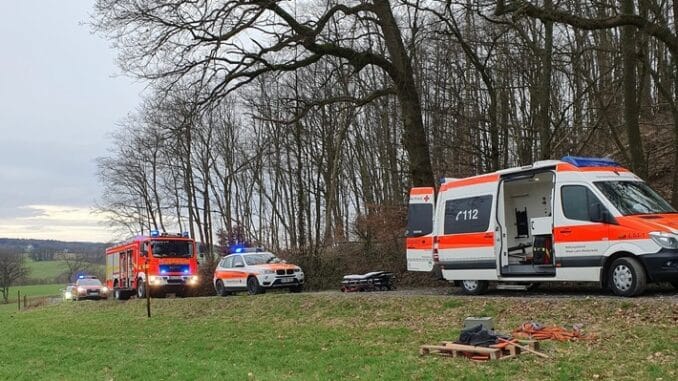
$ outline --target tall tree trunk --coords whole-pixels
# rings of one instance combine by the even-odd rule
[[[401,32],[392,12],[392,8],[389,0],[374,0],[375,10],[381,22],[381,28],[384,35],[384,40],[395,69],[391,76],[395,83],[397,95],[401,109],[404,129],[403,144],[409,155],[411,177],[414,186],[434,186],[434,180],[425,128],[423,123],[420,96],[418,92],[411,63],[403,42]]]
[[[647,170],[639,124],[639,116],[637,98],[637,91],[636,74],[637,58],[635,52],[635,35],[636,31],[634,26],[623,26],[621,35],[623,70],[624,116],[624,120],[627,136],[629,149],[631,154],[631,164],[632,168],[640,177],[645,178],[647,174]],[[622,14],[633,14],[634,10],[634,5],[633,0],[622,0]]]
[[[542,54],[542,75],[541,100],[538,126],[540,133],[540,158],[544,160],[551,158],[551,130],[550,126],[551,88],[552,64],[553,46],[553,21],[544,21],[544,48]],[[544,0],[544,7],[547,11],[552,8],[552,0]]]

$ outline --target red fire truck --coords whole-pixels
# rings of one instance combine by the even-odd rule
[[[115,299],[125,300],[134,295],[140,298],[146,297],[147,284],[153,297],[164,297],[166,293],[173,293],[181,297],[192,287],[198,285],[198,265],[195,242],[185,233],[176,235],[151,231],[151,236],[139,236],[128,242],[111,247],[106,250],[106,286],[113,291]]]

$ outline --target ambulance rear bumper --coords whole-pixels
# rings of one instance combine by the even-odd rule
[[[674,249],[664,249],[654,254],[648,254],[639,256],[643,263],[651,281],[656,282],[673,282],[678,281],[678,250]]]

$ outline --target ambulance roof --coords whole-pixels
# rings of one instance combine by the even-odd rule
[[[514,173],[537,170],[543,168],[548,168],[555,167],[557,172],[563,172],[567,171],[574,172],[589,172],[593,171],[598,172],[629,172],[615,161],[608,158],[576,157],[574,156],[566,156],[559,160],[548,160],[538,161],[530,165],[499,170],[495,172],[473,176],[465,178],[441,178],[441,190],[447,189],[444,185],[453,183],[456,185],[472,185],[478,182],[485,182],[498,181],[501,176]]]

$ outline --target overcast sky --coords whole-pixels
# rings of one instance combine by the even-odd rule
[[[100,221],[101,217],[90,213],[101,189],[97,181],[95,158],[104,154],[110,143],[109,137],[118,122],[137,106],[143,86],[120,74],[115,62],[115,52],[107,41],[91,33],[90,28],[84,25],[92,11],[92,2],[84,0],[22,0],[18,1],[0,1],[0,34],[3,42],[0,57],[0,237],[92,241],[107,241],[113,236]]]

